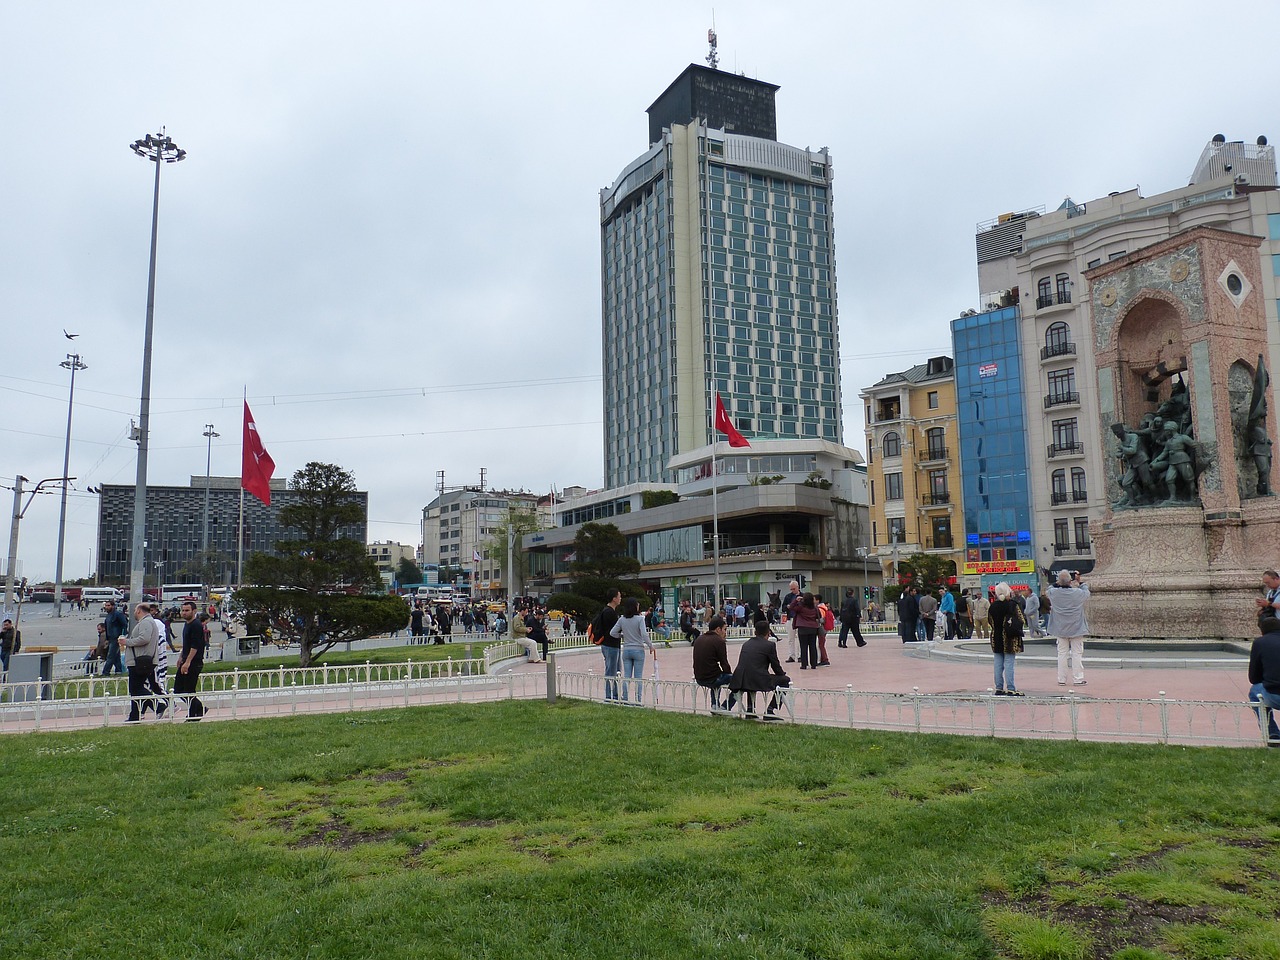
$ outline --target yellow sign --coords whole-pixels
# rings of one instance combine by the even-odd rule
[[[963,575],[988,574],[1034,573],[1035,567],[1034,560],[1003,560],[997,561],[967,562],[963,564]]]

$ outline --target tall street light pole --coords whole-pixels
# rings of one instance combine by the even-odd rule
[[[60,366],[71,371],[66,437],[64,452],[63,482],[61,496],[58,541],[56,556],[54,602],[54,617],[62,617],[62,594],[65,529],[69,481],[65,479],[69,471],[69,452],[71,435],[75,377],[77,370],[88,369],[78,354],[69,354]]]
[[[149,414],[155,287],[160,173],[163,163],[175,163],[185,159],[186,152],[177,147],[162,129],[158,134],[147,134],[145,138],[132,143],[131,148],[137,155],[155,164],[155,171],[148,285],[139,423],[137,436],[138,448],[130,570],[130,597],[133,604],[140,602],[145,587],[145,519],[149,425]]]
[[[202,435],[207,438],[207,457],[205,483],[205,491],[202,544],[202,563],[208,563],[208,555],[210,496],[211,451],[212,439],[220,436],[214,429],[214,424],[206,424]]]

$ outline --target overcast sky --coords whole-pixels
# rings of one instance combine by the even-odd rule
[[[126,437],[139,403],[153,169],[127,145],[163,125],[189,158],[162,171],[150,482],[181,485],[205,470],[204,424],[214,423],[213,473],[238,475],[243,390],[281,477],[316,459],[346,466],[370,496],[370,538],[419,543],[418,519],[442,469],[449,484],[475,483],[486,466],[490,485],[535,490],[602,483],[598,191],[648,146],[645,108],[690,62],[703,62],[712,7],[658,0],[647,3],[153,3],[41,2],[0,4],[0,75],[6,148],[0,154],[0,485],[61,475],[69,374],[58,365],[75,349],[89,366],[77,376],[64,576],[85,576],[95,547],[97,504],[87,485],[134,482],[137,449]],[[779,139],[833,152],[845,442],[864,448],[859,388],[949,348],[949,320],[978,301],[973,226],[1004,211],[1092,198],[1139,185],[1146,195],[1184,186],[1207,139],[1280,136],[1274,87],[1280,4],[1256,2],[1217,13],[1202,2],[789,4],[719,0],[713,5],[723,68],[776,83]],[[21,525],[20,570],[35,581],[54,575],[58,497],[39,496]],[[5,517],[13,495],[0,489]]]

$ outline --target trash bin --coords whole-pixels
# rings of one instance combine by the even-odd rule
[[[12,702],[53,699],[53,668],[54,654],[50,652],[28,652],[11,655],[7,679],[10,689]]]

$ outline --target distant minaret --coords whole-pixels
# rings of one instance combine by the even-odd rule
[[[706,61],[712,69],[717,69],[719,61],[717,50],[717,37],[713,26],[708,31],[709,52],[706,58]]]

